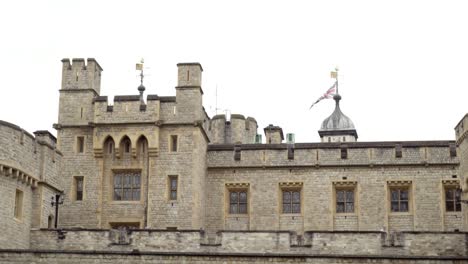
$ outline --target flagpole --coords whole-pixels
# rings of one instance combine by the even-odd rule
[[[339,94],[338,85],[338,69],[339,71],[338,67],[335,68],[336,74],[336,78],[335,76],[336,82],[336,94]]]

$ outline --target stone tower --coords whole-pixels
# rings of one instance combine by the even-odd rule
[[[64,161],[61,176],[64,184],[65,200],[61,216],[59,222],[67,222],[71,225],[87,227],[95,227],[99,224],[96,215],[97,207],[99,199],[99,190],[96,182],[86,182],[87,195],[89,199],[80,202],[72,203],[76,199],[73,195],[73,189],[76,188],[77,180],[83,177],[87,179],[99,179],[99,175],[97,170],[98,166],[93,156],[93,137],[94,107],[94,100],[100,95],[101,75],[102,69],[95,59],[90,58],[86,60],[82,58],[73,58],[70,64],[70,59],[62,59],[62,83],[60,92],[58,122],[54,126],[57,130],[57,148],[63,153]],[[82,212],[79,217],[73,216],[71,212],[77,212],[78,210]],[[86,226],[78,223],[84,222],[83,219],[88,219]]]
[[[202,97],[203,93],[201,85],[203,68],[200,63],[177,63],[178,71],[178,81],[176,89],[177,107],[176,112],[182,120],[178,120],[180,121],[193,122],[194,120],[199,121],[203,121],[202,102]]]
[[[458,124],[455,128],[456,140],[457,147],[459,158],[460,159],[459,174],[461,181],[461,186],[463,190],[461,200],[468,200],[468,140],[468,114],[466,114]],[[464,213],[464,217],[463,215],[464,221],[463,225],[464,227],[464,231],[468,230],[468,219],[467,210],[462,210]],[[467,206],[462,204],[465,208]]]
[[[358,136],[355,128],[353,123],[350,118],[343,114],[340,109],[339,102],[341,99],[341,95],[337,94],[332,98],[335,100],[336,104],[334,112],[327,118],[323,122],[321,128],[318,132],[321,138],[321,142],[356,142]]]
[[[62,59],[62,83],[60,92],[59,113],[59,118],[58,123],[62,125],[86,125],[93,120],[93,99],[100,95],[101,75],[102,69],[95,59],[88,58],[86,64],[84,59],[80,58],[74,58],[71,64],[69,59]]]

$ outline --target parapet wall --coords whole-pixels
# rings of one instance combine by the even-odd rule
[[[147,122],[155,122],[159,120],[160,102],[155,96],[148,95],[146,103],[142,104],[138,95],[133,95],[129,96],[115,96],[113,105],[109,105],[107,96],[100,96],[94,99],[94,123],[124,123]]]
[[[280,231],[219,231],[214,239],[210,239],[201,231],[191,230],[185,231],[149,230],[32,230],[31,235],[31,250],[70,250],[77,251],[81,250],[139,252],[157,252],[226,253],[247,254],[266,253],[285,254],[298,253],[314,255],[322,255],[379,256],[389,255],[404,256],[449,256],[454,257],[467,256],[467,233],[435,232],[405,232],[388,234],[383,232],[317,232],[313,231],[305,232],[303,236],[297,236],[294,232]]]
[[[210,145],[208,149],[208,168],[235,167],[262,167],[269,166],[273,167],[296,166],[304,167],[311,166],[361,166],[408,165],[424,165],[424,166],[445,164],[452,165],[457,165],[460,163],[454,141],[427,141],[423,142],[358,142],[342,144],[338,143],[298,143],[290,145],[286,144],[251,144],[236,146],[232,144],[216,145]]]

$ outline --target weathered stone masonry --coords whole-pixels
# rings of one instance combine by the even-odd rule
[[[463,187],[462,199],[467,199],[468,143],[468,114],[456,125],[454,141],[357,142],[357,132],[351,119],[343,114],[339,107],[340,95],[335,96],[336,110],[324,122],[319,133],[321,143],[295,143],[291,136],[285,144],[282,128],[273,124],[264,128],[266,144],[259,143],[257,120],[237,114],[209,117],[203,107],[202,68],[199,63],[181,63],[177,65],[178,77],[174,96],[147,95],[144,100],[138,95],[116,95],[113,103],[100,94],[102,69],[95,59],[63,59],[58,122],[53,126],[57,131],[57,139],[47,131],[36,131],[33,136],[15,125],[0,121],[0,220],[5,229],[0,239],[0,263],[69,263],[74,257],[82,263],[141,263],[159,261],[167,263],[267,263],[364,263],[459,263],[467,261],[467,235],[468,217],[465,204],[458,210],[447,210],[446,188],[453,190]],[[123,188],[115,181],[120,173],[136,173],[135,199],[116,199],[116,188]],[[63,192],[64,202],[60,209],[59,230],[52,229],[51,221],[55,216],[50,200],[53,195]],[[406,206],[402,212],[391,210],[393,189],[405,190],[407,197],[400,198]],[[338,191],[352,193],[352,209],[345,212],[338,211]],[[231,211],[231,193],[245,194],[245,211]],[[295,203],[296,211],[286,212],[282,192],[294,192],[299,198]],[[83,189],[77,200],[77,179],[82,179]],[[18,216],[18,192],[22,200],[21,214]]]

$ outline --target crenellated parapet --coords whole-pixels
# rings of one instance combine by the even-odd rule
[[[227,120],[225,114],[215,115],[210,121],[208,131],[210,135],[210,139],[212,144],[251,144],[255,142],[255,138],[257,131],[258,126],[256,121],[253,117],[249,117],[245,118],[243,115],[237,114],[231,114],[230,119],[231,120]]]
[[[100,93],[100,87],[102,67],[100,66],[94,58],[89,58],[86,60],[83,58],[73,58],[70,62],[70,59],[66,58],[62,60],[62,89],[67,90],[80,90],[78,89],[87,90],[93,90],[98,96]]]
[[[152,95],[147,96],[146,104],[141,104],[140,99],[138,95],[128,95],[124,96],[120,95],[114,97],[114,101],[113,104],[109,104],[107,96],[99,96],[94,99],[94,124],[118,124],[127,123],[155,122],[160,119],[160,107],[161,101],[159,97]]]

